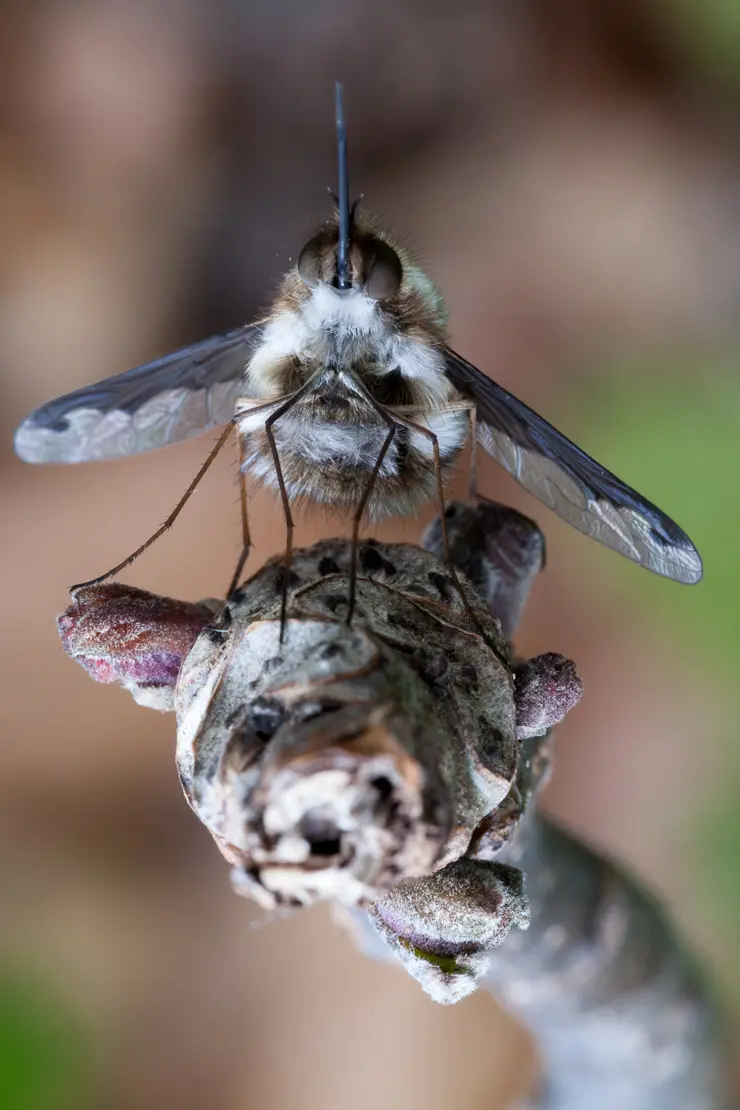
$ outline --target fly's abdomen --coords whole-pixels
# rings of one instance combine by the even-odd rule
[[[291,501],[307,499],[344,513],[358,505],[374,473],[374,486],[368,505],[368,515],[373,519],[411,513],[436,493],[433,441],[420,430],[395,422],[392,440],[380,458],[391,428],[375,410],[358,412],[354,399],[325,399],[298,404],[273,422],[272,429],[285,487]],[[279,489],[278,476],[264,423],[246,417],[241,426],[243,469],[248,476],[272,488]],[[466,439],[467,414],[458,411],[436,414],[426,419],[414,417],[419,429],[431,427],[439,440],[443,477],[447,476]]]

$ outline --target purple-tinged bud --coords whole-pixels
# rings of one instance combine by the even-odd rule
[[[504,638],[510,643],[521,618],[533,581],[545,565],[545,541],[536,523],[514,510],[480,497],[475,507],[455,501],[448,503],[445,514],[452,562],[472,581],[487,603],[492,614],[500,623]],[[441,522],[438,517],[423,534],[422,543],[425,548],[440,557],[444,556]]]
[[[73,595],[72,603],[58,619],[57,625],[64,649],[94,680],[105,683],[118,682],[127,689],[138,704],[162,710],[173,710],[174,689],[181,663],[206,625],[212,621],[222,603],[210,600],[195,604],[159,596],[119,583],[106,583],[79,589]]]
[[[524,893],[522,873],[514,867],[489,862],[460,859],[428,877],[402,880],[369,910],[370,921],[412,975],[435,1001],[450,1005],[473,992],[488,968],[490,952],[501,944],[512,927],[526,928],[529,920],[528,902]]]
[[[575,664],[560,654],[547,653],[533,658],[515,668],[515,695],[517,738],[521,740],[543,735],[550,728],[562,721],[568,712],[578,703],[583,693],[583,681],[577,676]]]

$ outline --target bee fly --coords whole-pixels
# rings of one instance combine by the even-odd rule
[[[35,463],[70,463],[118,457],[164,446],[220,425],[227,425],[200,471],[162,527],[128,558],[92,583],[118,573],[170,527],[235,426],[239,451],[244,543],[232,586],[238,582],[249,548],[245,474],[279,490],[287,526],[286,569],[290,565],[293,525],[290,503],[304,497],[353,514],[353,553],[363,516],[406,515],[435,495],[443,508],[443,485],[470,434],[531,493],[571,525],[652,571],[683,583],[696,583],[702,576],[701,558],[689,538],[672,520],[577,447],[542,418],[448,347],[445,304],[429,278],[387,234],[350,205],[341,85],[335,87],[339,182],[335,216],[306,244],[283,282],[267,317],[53,400],[32,413],[17,430],[14,446],[22,459]],[[348,616],[355,598],[353,574]]]

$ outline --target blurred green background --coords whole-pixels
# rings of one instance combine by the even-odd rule
[[[735,570],[740,510],[740,11],[730,0],[475,0],[455,6],[440,0],[247,3],[236,0],[99,0],[89,3],[6,0],[0,12],[0,391],[4,612],[0,652],[3,709],[0,862],[3,872],[0,997],[0,1106],[8,1110],[322,1107],[375,1107],[382,1089],[407,1108],[503,1106],[528,1086],[535,1064],[527,1037],[481,996],[448,1010],[433,1006],[399,971],[367,964],[321,910],[253,929],[258,913],[231,893],[226,869],[180,795],[174,768],[173,720],[137,708],[118,690],[95,686],[63,656],[53,626],[70,584],[111,566],[158,525],[203,459],[208,439],[117,464],[36,470],[12,457],[11,431],[28,410],[52,396],[253,317],[327,208],[326,187],[333,185],[332,81],[345,79],[352,189],[412,245],[449,302],[454,345],[676,519],[696,541],[706,564],[703,584],[686,590],[649,575],[569,530],[520,491],[492,462],[482,462],[482,489],[536,517],[548,536],[548,570],[536,586],[517,647],[523,654],[557,650],[577,660],[586,698],[560,730],[557,767],[544,804],[580,835],[619,857],[659,891],[724,994],[732,1022],[738,1013],[740,970],[734,943],[740,925],[738,692],[740,593]],[[181,598],[213,595],[225,586],[239,543],[233,460],[223,460],[175,530],[133,569],[128,581]],[[270,495],[257,493],[253,567],[282,544],[280,516]],[[342,526],[315,513],[302,520],[298,540],[307,543]],[[422,521],[383,524],[381,536],[414,539]]]
[[[93,1067],[87,1033],[74,1018],[74,1009],[55,995],[48,981],[41,980],[34,970],[24,976],[20,968],[0,972],[0,1093],[3,1105],[19,1110],[63,1110],[77,1106],[91,1098]]]
[[[639,582],[639,604],[648,619],[656,619],[663,635],[672,637],[705,684],[720,713],[709,735],[697,737],[699,763],[702,748],[718,748],[727,754],[726,774],[713,785],[713,803],[697,811],[691,865],[700,874],[698,891],[707,901],[707,913],[716,920],[728,947],[727,984],[734,993],[740,986],[738,962],[729,955],[740,925],[740,816],[736,796],[740,775],[739,721],[740,717],[740,645],[736,634],[740,621],[740,596],[737,573],[737,552],[740,545],[740,502],[738,432],[740,425],[740,392],[737,379],[740,348],[687,361],[678,351],[671,361],[615,367],[614,383],[604,383],[580,400],[585,403],[580,417],[593,443],[603,444],[619,473],[629,473],[637,488],[660,488],[673,503],[683,506],[681,519],[692,520],[692,533],[701,551],[706,573],[699,589],[681,592],[657,590],[643,577]],[[626,600],[636,602],[631,575],[622,572],[617,577]]]

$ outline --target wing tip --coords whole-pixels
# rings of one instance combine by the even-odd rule
[[[63,464],[78,462],[79,445],[75,437],[53,432],[34,420],[35,413],[24,420],[16,430],[14,436],[14,451],[23,462],[36,465]]]
[[[683,558],[685,562],[685,573],[683,577],[678,580],[683,584],[690,585],[696,585],[702,580],[704,571],[702,559],[697,549],[691,543],[690,546],[682,552]]]
[[[39,449],[38,435],[33,435],[36,430],[31,418],[27,418],[19,425],[14,434],[14,452],[23,462],[34,464],[45,462],[43,454]]]

